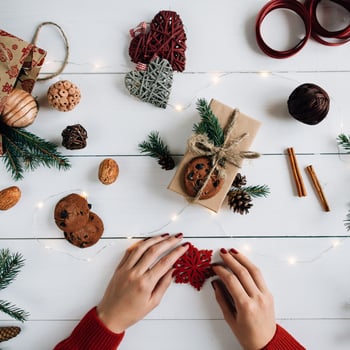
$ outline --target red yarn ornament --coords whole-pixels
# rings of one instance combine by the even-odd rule
[[[173,277],[175,277],[175,283],[190,283],[193,287],[199,291],[203,285],[206,279],[214,275],[211,265],[212,250],[199,250],[191,244],[189,243],[189,247],[187,251],[175,262],[174,266],[175,270],[173,273]]]
[[[182,72],[185,68],[186,58],[185,59],[186,41],[186,36],[180,16],[175,11],[160,11],[153,19],[147,32],[147,27],[142,22],[135,30],[131,30],[130,33],[133,38],[129,47],[129,54],[133,63],[149,63],[155,55],[168,60],[174,70]]]

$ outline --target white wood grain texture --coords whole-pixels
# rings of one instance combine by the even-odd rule
[[[249,256],[262,269],[266,280],[275,297],[277,319],[310,349],[326,350],[332,343],[338,349],[345,349],[349,344],[349,338],[346,332],[349,316],[350,283],[344,276],[344,269],[349,263],[349,243],[347,239],[336,247],[327,251],[332,245],[333,240],[329,238],[293,238],[240,239],[190,238],[191,242],[201,249],[214,249],[214,260],[218,261],[217,250],[223,246],[228,248],[233,246],[242,252],[246,252],[249,245]],[[13,301],[31,313],[29,321],[23,325],[24,329],[18,344],[30,344],[29,349],[35,349],[34,344],[43,349],[45,344],[53,344],[66,336],[85,311],[98,302],[100,296],[125,248],[136,240],[110,240],[107,247],[89,261],[85,261],[83,256],[71,256],[68,251],[58,251],[61,242],[54,240],[50,249],[46,249],[38,242],[31,240],[3,240],[2,245],[14,251],[20,251],[26,259],[26,264],[17,280],[1,294],[3,299]],[[125,349],[133,349],[141,338],[151,347],[152,342],[157,349],[167,339],[172,339],[174,333],[183,335],[185,349],[209,341],[206,348],[227,349],[235,343],[222,318],[221,312],[215,301],[212,289],[208,281],[200,292],[187,285],[172,285],[165,296],[161,305],[148,316],[145,321],[130,329],[124,345]],[[287,259],[292,255],[301,262],[290,266]],[[1,325],[13,323],[10,319],[1,317]],[[47,334],[41,343],[37,343],[39,334]],[[159,337],[152,341],[152,332]],[[337,297],[333,297],[336,289]],[[47,333],[44,329],[52,329]],[[187,342],[193,345],[187,347]]]
[[[37,119],[28,129],[60,145],[62,141],[61,132],[68,125],[79,123],[85,127],[88,133],[87,147],[81,150],[70,151],[60,147],[64,154],[92,155],[96,154],[139,155],[138,144],[147,138],[150,131],[158,130],[173,154],[181,154],[185,153],[188,137],[192,134],[193,124],[201,120],[195,106],[198,98],[205,98],[209,101],[214,98],[260,121],[262,124],[257,136],[252,145],[252,149],[264,154],[273,153],[283,153],[287,147],[294,146],[296,153],[336,153],[340,151],[337,146],[336,137],[342,132],[349,133],[350,123],[348,116],[346,85],[350,77],[350,73],[339,72],[337,73],[284,73],[270,75],[266,77],[256,73],[231,73],[222,76],[216,84],[213,79],[218,76],[212,73],[194,74],[175,74],[169,105],[165,110],[139,100],[129,94],[124,85],[125,74],[62,75],[57,79],[69,79],[80,87],[82,95],[81,103],[72,111],[67,113],[56,111],[48,106],[46,94],[52,81],[36,84],[33,94],[38,98],[40,109]],[[330,110],[326,118],[319,125],[311,126],[297,121],[289,115],[287,107],[287,98],[295,88],[305,82],[312,82],[321,86],[331,95]],[[181,113],[174,108],[181,105],[184,109]]]
[[[260,8],[267,2],[263,0],[236,1],[222,0],[218,3],[207,0],[192,2],[190,7],[186,1],[172,0],[168,1],[154,0],[141,3],[101,0],[87,7],[83,2],[64,0],[56,3],[52,2],[16,0],[5,5],[1,12],[1,24],[4,29],[25,39],[30,40],[35,28],[40,22],[50,20],[60,24],[66,32],[71,46],[70,64],[65,72],[124,72],[133,67],[128,56],[129,36],[129,29],[133,28],[142,21],[150,22],[159,10],[172,10],[179,13],[185,26],[187,37],[187,60],[186,71],[191,72],[226,71],[258,71],[262,70],[281,71],[337,71],[348,70],[349,51],[347,46],[327,47],[310,40],[301,52],[288,59],[278,60],[265,56],[257,46],[254,32],[255,20]],[[54,71],[57,65],[56,61],[64,57],[60,36],[49,29],[43,31],[38,43],[49,51],[47,71]],[[299,29],[294,32],[283,15],[270,18],[267,35],[274,37],[287,46],[289,40],[303,33]],[[348,18],[341,18],[346,27]]]
[[[66,195],[73,192],[86,193],[94,211],[103,219],[105,226],[104,237],[142,236],[158,232],[182,232],[191,236],[342,236],[347,234],[344,224],[344,220],[348,209],[349,187],[344,185],[349,181],[349,163],[334,155],[299,155],[298,160],[308,195],[301,198],[297,195],[288,160],[286,155],[265,155],[259,159],[245,163],[241,172],[247,176],[248,184],[252,185],[267,184],[271,192],[267,198],[253,198],[253,206],[247,215],[234,214],[225,202],[218,214],[214,214],[200,205],[190,204],[180,195],[167,189],[175,171],[165,171],[160,168],[155,160],[149,157],[114,157],[120,168],[120,175],[115,183],[107,186],[100,183],[97,178],[98,167],[103,157],[72,157],[72,170],[60,172],[56,169],[39,168],[34,172],[28,172],[20,183],[12,182],[8,174],[0,178],[0,187],[4,188],[11,183],[20,186],[23,197],[15,207],[1,213],[1,225],[0,230],[2,237],[17,238],[37,237],[42,238],[62,237],[61,231],[54,224],[53,213],[56,203]],[[313,165],[331,209],[330,213],[323,210],[305,169],[308,164]],[[0,164],[1,173],[5,172],[4,165]]]
[[[80,151],[59,150],[71,157],[73,168],[67,172],[41,168],[32,173],[26,173],[23,181],[15,183],[0,162],[0,189],[15,184],[20,186],[23,195],[20,203],[9,211],[0,213],[1,246],[22,252],[27,260],[23,271],[12,285],[1,293],[1,298],[10,300],[31,312],[30,320],[23,325],[23,333],[1,348],[37,350],[50,348],[69,333],[81,316],[98,301],[113,270],[127,246],[135,240],[127,237],[142,237],[161,232],[184,232],[185,238],[201,248],[213,249],[216,260],[218,248],[232,246],[248,254],[261,268],[275,296],[277,319],[309,349],[325,350],[331,349],[344,350],[349,348],[349,313],[350,285],[344,273],[349,265],[348,240],[343,221],[348,209],[349,158],[339,153],[335,138],[341,132],[349,133],[350,123],[348,116],[349,46],[330,48],[310,40],[301,52],[287,60],[276,60],[263,55],[256,45],[254,34],[254,20],[265,1],[201,1],[193,2],[152,0],[137,3],[103,0],[93,3],[63,0],[59,2],[13,0],[2,7],[0,15],[1,28],[29,41],[36,26],[47,19],[62,26],[69,38],[70,58],[64,73],[52,81],[36,84],[33,94],[39,99],[40,111],[37,121],[28,129],[60,146],[60,133],[68,125],[80,123],[89,131],[88,146]],[[251,148],[264,154],[261,159],[245,163],[242,172],[247,175],[249,184],[268,184],[272,194],[266,199],[255,199],[251,213],[245,216],[233,215],[225,205],[217,216],[198,206],[188,206],[182,197],[166,189],[174,173],[161,170],[152,158],[139,156],[137,145],[152,130],[159,130],[179,162],[186,148],[186,141],[199,117],[194,107],[198,97],[215,98],[261,121],[263,125]],[[141,338],[143,348],[166,349],[239,349],[221,316],[208,282],[200,293],[188,286],[172,285],[161,306],[130,330],[120,349],[139,349]],[[188,40],[186,72],[175,74],[168,108],[163,110],[137,100],[128,94],[123,85],[124,74],[134,68],[127,53],[130,39],[127,31],[143,20],[150,21],[161,8],[178,11],[184,23]],[[103,218],[106,230],[102,240],[92,248],[81,250],[67,244],[53,223],[51,212],[57,199],[73,191],[85,191],[95,211]],[[319,125],[310,127],[294,120],[287,114],[286,101],[293,88],[304,82],[320,84],[331,96],[331,108],[328,117]],[[305,173],[308,197],[297,198],[284,151],[289,146],[295,147],[300,167],[313,164],[331,207],[331,213],[323,212]],[[80,87],[83,97],[79,106],[70,113],[57,112],[48,107],[45,95],[49,85],[59,79],[70,79]],[[263,32],[278,45],[286,45],[296,39],[288,33],[300,34],[301,26],[287,19],[281,11],[268,18]],[[42,72],[55,72],[64,55],[61,37],[51,28],[43,28],[37,43],[49,52]],[[105,187],[97,181],[97,165],[107,155],[117,160],[121,170],[117,183]],[[1,314],[0,325],[17,324]],[[174,109],[179,105],[185,108],[180,113]],[[346,14],[341,20],[346,24],[349,18]],[[291,258],[297,261],[293,266],[288,263]],[[332,249],[334,242],[341,244]]]
[[[350,281],[344,275],[344,270],[349,264],[349,239],[338,240],[339,244],[333,249],[334,238],[208,238],[185,237],[183,241],[189,241],[200,249],[213,249],[213,261],[221,261],[217,253],[221,247],[229,248],[233,247],[246,254],[260,267],[275,298],[277,318],[285,319],[326,319],[349,318]],[[64,240],[53,240],[46,242],[31,239],[27,240],[2,240],[2,246],[21,252],[27,261],[17,280],[1,293],[3,299],[15,301],[30,312],[30,320],[39,320],[48,319],[57,320],[78,319],[80,315],[98,302],[117,264],[127,247],[137,240],[131,239],[104,239],[105,248],[98,251],[88,249],[82,250],[74,247],[75,250],[67,248]],[[173,284],[167,293],[161,305],[148,315],[146,319],[213,319],[222,318],[220,310],[214,299],[212,287],[208,281],[200,292],[188,285]],[[295,264],[288,263],[290,258],[295,258]]]

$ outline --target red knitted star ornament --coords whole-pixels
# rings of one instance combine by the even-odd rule
[[[174,266],[175,270],[172,277],[175,277],[175,283],[188,283],[190,284],[199,291],[203,285],[206,279],[214,275],[211,265],[212,250],[199,250],[191,244],[189,243],[189,247],[187,251],[175,262]]]

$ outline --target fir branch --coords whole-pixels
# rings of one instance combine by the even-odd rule
[[[224,132],[217,118],[213,113],[208,103],[205,99],[199,99],[197,102],[197,109],[199,113],[201,118],[201,122],[193,125],[193,131],[197,134],[206,134],[211,142],[217,147],[223,146],[225,137],[224,136]]]
[[[141,142],[138,146],[141,153],[144,153],[149,156],[155,158],[160,158],[165,156],[169,156],[170,154],[168,147],[160,137],[159,132],[155,131],[151,131],[149,135],[148,136],[148,140],[146,141]]]
[[[250,196],[255,198],[260,197],[266,197],[270,194],[270,190],[268,186],[266,185],[255,185],[251,186],[241,187],[241,190],[246,191]]]
[[[11,253],[9,249],[1,249],[0,252],[0,290],[6,288],[16,277],[20,270],[24,265],[24,260],[23,256],[19,253]]]
[[[12,176],[15,180],[19,180],[23,178],[23,171],[29,169],[33,170],[42,165],[49,167],[54,167],[65,170],[69,169],[71,166],[67,158],[61,155],[61,153],[57,151],[57,146],[54,144],[39,137],[34,134],[29,132],[22,128],[12,128],[2,124],[1,129],[5,151],[3,158],[7,170],[11,172]]]
[[[348,135],[343,134],[339,134],[337,138],[337,142],[339,146],[344,147],[342,148],[348,152],[350,152],[350,136]]]
[[[6,301],[0,300],[0,311],[7,314],[8,315],[16,320],[23,322],[26,321],[29,316],[29,313],[28,313],[22,309],[19,308]]]

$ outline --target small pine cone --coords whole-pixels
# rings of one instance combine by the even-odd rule
[[[175,166],[175,164],[174,159],[170,156],[164,156],[160,158],[159,159],[158,164],[160,165],[162,169],[168,170],[172,170]]]
[[[242,214],[246,214],[248,213],[250,208],[253,206],[251,197],[246,191],[242,190],[233,190],[228,193],[228,203],[233,212],[236,212],[242,215]]]
[[[14,326],[10,326],[8,327],[0,327],[0,342],[6,341],[17,336],[20,333],[21,329],[22,328]]]
[[[233,187],[239,188],[246,185],[247,183],[246,176],[242,175],[239,173],[237,173],[234,180],[232,184]]]

